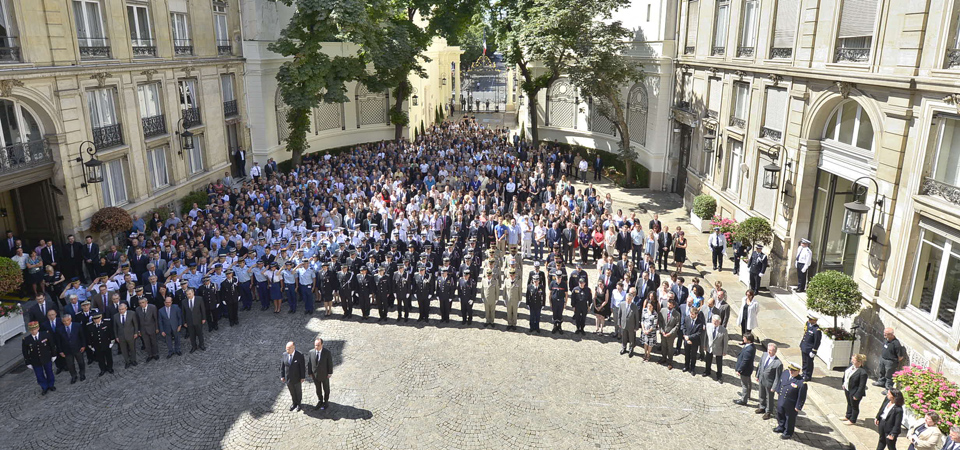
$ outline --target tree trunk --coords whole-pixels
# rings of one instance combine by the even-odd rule
[[[300,165],[302,160],[302,152],[299,148],[295,148],[290,151],[292,152],[291,161],[292,167],[296,167]]]
[[[528,93],[529,100],[528,105],[528,109],[532,140],[534,149],[539,146],[538,120],[537,113],[537,93]]]
[[[397,89],[396,94],[395,103],[392,109],[394,110],[396,117],[402,112],[402,104],[405,97],[405,83],[401,83]],[[395,141],[401,141],[402,135],[404,124],[394,124],[395,128]]]

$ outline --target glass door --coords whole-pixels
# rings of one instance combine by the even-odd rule
[[[815,264],[819,270],[836,270],[851,276],[856,266],[856,258],[860,240],[860,236],[846,234],[841,231],[843,217],[845,212],[843,204],[853,199],[852,190],[852,181],[839,177],[828,172],[819,171],[814,201],[811,239],[816,239],[811,247]]]

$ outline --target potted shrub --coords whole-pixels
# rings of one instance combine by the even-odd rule
[[[114,242],[122,242],[122,239],[117,240],[118,233],[129,231],[133,226],[132,218],[129,212],[122,208],[118,207],[106,207],[97,211],[91,218],[91,230],[100,233],[108,233],[114,240]]]
[[[19,304],[13,303],[8,304],[0,304],[0,346],[3,346],[7,340],[21,333],[25,332],[24,322]],[[18,291],[23,281],[21,272],[17,263],[8,258],[0,258],[0,292],[9,292]]]
[[[700,194],[694,198],[693,206],[690,215],[690,221],[692,225],[702,233],[707,233],[711,232],[710,222],[717,210],[717,203],[715,198],[706,194]]]
[[[960,424],[960,385],[948,380],[942,373],[920,365],[914,364],[894,373],[893,379],[904,395],[904,425],[909,426],[915,425],[921,421],[926,413],[932,411],[937,412],[942,419],[938,426],[944,435],[949,435],[949,427]]]
[[[822,328],[823,336],[817,355],[822,360],[831,368],[846,367],[849,363],[851,356],[859,351],[859,342],[855,340],[855,335],[851,332],[838,326],[838,318],[856,315],[862,308],[862,296],[855,280],[848,275],[837,271],[824,271],[815,275],[807,286],[807,307],[814,312],[833,318],[833,326],[828,328]]]
[[[754,245],[758,243],[765,245],[764,253],[770,256],[770,252],[769,245],[772,241],[773,235],[773,231],[771,226],[767,220],[761,217],[751,217],[738,224],[734,236],[734,241],[739,242],[744,245],[749,249],[747,256],[741,263],[739,274],[740,280],[743,284],[749,286],[749,271],[746,266],[754,249]],[[760,283],[761,288],[769,286],[771,270],[768,268],[761,278]]]

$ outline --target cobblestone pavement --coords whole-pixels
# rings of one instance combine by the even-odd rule
[[[618,354],[620,345],[605,337],[572,335],[572,312],[567,309],[564,335],[527,335],[526,305],[521,306],[520,331],[504,332],[505,310],[501,303],[497,311],[498,330],[482,329],[482,306],[477,304],[474,326],[405,323],[344,320],[337,314],[330,318],[260,312],[242,312],[240,327],[227,327],[207,336],[207,351],[144,364],[142,351],[139,366],[99,378],[94,367],[86,380],[71,386],[65,373],[58,377],[58,391],[41,397],[32,372],[23,370],[0,377],[0,449],[91,449],[129,448],[139,443],[142,448],[260,448],[522,449],[647,448],[670,449],[761,449],[842,448],[838,436],[815,406],[808,402],[793,441],[780,441],[773,420],[761,421],[752,409],[732,404],[740,386],[732,370],[736,345],[725,359],[724,384]],[[324,411],[289,412],[290,395],[279,379],[279,358],[285,342],[293,339],[305,353],[319,334],[334,354],[331,407]],[[312,382],[304,385],[304,404],[314,404],[317,400]],[[586,330],[594,330],[591,316]]]

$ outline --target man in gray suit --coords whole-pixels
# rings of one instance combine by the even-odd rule
[[[325,409],[328,402],[330,390],[329,379],[332,375],[333,369],[333,362],[331,352],[323,347],[324,341],[320,338],[316,338],[314,349],[309,351],[307,365],[307,372],[312,378],[315,384],[318,402],[314,409]]]
[[[143,342],[148,356],[146,362],[153,360],[159,360],[158,351],[159,353],[157,340],[159,332],[158,316],[156,306],[149,304],[146,297],[139,297],[139,306],[136,310],[136,314]]]
[[[640,317],[641,313],[634,299],[636,292],[636,288],[631,288],[626,297],[626,301],[620,304],[617,310],[616,321],[621,331],[621,342],[622,348],[620,352],[621,355],[628,353],[627,347],[629,346],[629,357],[633,358],[636,339],[636,331],[639,327]]]
[[[661,333],[662,337],[661,342],[661,349],[663,357],[661,364],[666,365],[669,363],[668,370],[673,370],[674,346],[675,339],[678,334],[681,320],[681,313],[676,307],[676,299],[671,295],[668,301],[667,307],[662,309],[659,316]]]
[[[763,414],[762,419],[766,420],[770,419],[775,412],[775,393],[779,391],[780,385],[781,375],[783,368],[782,363],[776,355],[778,348],[775,343],[769,343],[767,347],[767,352],[762,354],[760,363],[757,370],[756,376],[759,386],[759,407],[754,411],[758,414]]]
[[[187,297],[183,303],[183,325],[186,329],[190,339],[191,347],[190,353],[194,352],[199,348],[205,351],[202,325],[206,323],[206,308],[203,301],[195,296],[195,292],[193,288],[187,288]]]
[[[183,322],[183,317],[180,309],[177,305],[173,305],[172,297],[168,296],[164,299],[164,306],[158,314],[159,318],[158,324],[161,336],[165,338],[168,351],[167,358],[171,358],[173,354],[182,355],[180,343],[180,332]]]
[[[286,343],[286,351],[282,354],[280,370],[280,378],[281,382],[286,384],[291,395],[293,404],[290,408],[290,411],[296,410],[300,411],[300,405],[302,398],[302,384],[305,380],[306,372],[304,358],[301,352],[296,351],[293,341]]]
[[[118,313],[113,317],[114,335],[120,347],[120,351],[125,361],[125,368],[137,365],[136,358],[136,339],[140,332],[136,316],[133,312],[128,310],[126,303],[121,303],[118,307]]]
[[[712,363],[716,363],[716,380],[722,384],[722,367],[723,369],[722,359],[728,348],[728,333],[726,329],[722,324],[721,316],[717,315],[713,315],[710,323],[706,325],[704,340],[704,344],[706,355],[705,362],[706,368],[703,376],[710,376]]]

